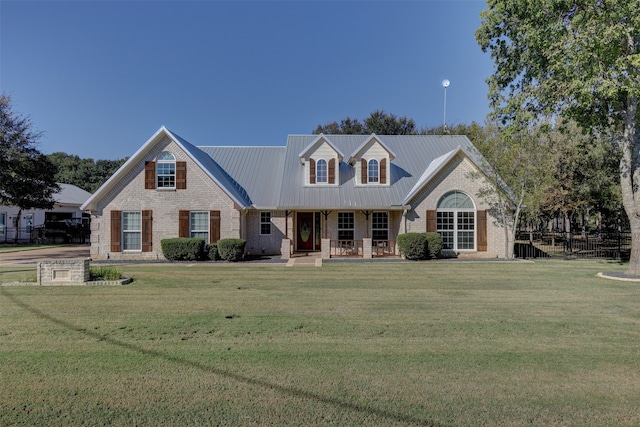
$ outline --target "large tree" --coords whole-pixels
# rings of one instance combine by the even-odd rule
[[[83,189],[91,193],[95,192],[102,184],[108,180],[127,159],[127,158],[116,160],[99,160],[95,161],[90,158],[83,159],[76,155],[72,155],[61,152],[55,152],[47,156],[52,163],[58,168],[58,172],[56,176],[56,181],[62,183],[71,184]]]
[[[416,127],[415,121],[404,116],[400,117],[390,113],[387,113],[381,110],[375,110],[363,123],[356,119],[352,119],[348,117],[340,122],[332,122],[317,126],[313,133],[316,134],[345,134],[368,135],[374,133],[381,135],[407,135],[419,133]]]
[[[469,178],[486,181],[488,185],[482,186],[478,194],[490,207],[489,211],[494,222],[503,227],[506,258],[513,258],[516,235],[521,214],[530,201],[535,199],[542,184],[549,179],[548,171],[551,165],[546,155],[549,149],[548,141],[542,137],[544,126],[538,125],[527,128],[510,127],[506,129],[496,123],[489,123],[482,132],[476,132],[475,146],[483,156],[482,172],[471,172]]]
[[[54,179],[57,170],[47,157],[37,150],[36,144],[41,134],[33,130],[30,119],[13,111],[11,99],[8,95],[4,94],[0,96],[0,204],[19,207],[18,219],[22,210],[31,209],[50,209],[55,204],[54,195],[60,190]],[[16,232],[16,242],[19,236]]]
[[[488,8],[481,13],[482,23],[475,35],[483,50],[489,52],[495,64],[494,73],[488,80],[490,98],[496,115],[503,123],[533,121],[542,116],[563,115],[574,119],[585,129],[612,138],[620,145],[619,163],[623,204],[629,219],[632,236],[631,258],[627,273],[640,276],[640,135],[638,131],[638,104],[640,95],[640,0],[487,0]]]

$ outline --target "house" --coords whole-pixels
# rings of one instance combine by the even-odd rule
[[[65,226],[71,223],[88,226],[89,219],[80,208],[90,197],[90,193],[76,186],[70,184],[58,183],[60,190],[53,196],[55,201],[54,207],[50,210],[34,209],[20,211],[16,206],[0,206],[0,242],[12,242],[16,240],[16,232],[18,241],[33,241],[46,238],[39,231],[51,226]]]
[[[469,172],[479,170],[480,158],[467,137],[444,135],[290,135],[285,146],[249,147],[195,146],[163,126],[132,155],[120,169],[83,204],[82,208],[91,212],[91,256],[95,259],[162,259],[161,240],[174,237],[201,237],[212,244],[223,238],[241,238],[247,240],[246,251],[251,254],[282,255],[285,259],[295,252],[321,252],[323,257],[354,255],[366,258],[385,255],[397,255],[396,239],[400,233],[434,231],[441,233],[446,248],[462,256],[487,258],[504,257],[504,231],[487,216],[487,204],[476,196],[484,181],[469,179]]]

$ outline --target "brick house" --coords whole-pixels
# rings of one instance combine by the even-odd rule
[[[286,146],[256,147],[196,147],[163,126],[99,189],[81,207],[91,212],[91,256],[95,259],[163,259],[160,240],[173,237],[201,237],[212,244],[222,238],[241,238],[247,241],[246,249],[249,254],[282,255],[285,259],[295,252],[321,252],[323,258],[338,256],[371,257],[397,255],[396,239],[400,233],[434,231],[441,233],[446,248],[464,257],[504,257],[504,232],[487,213],[488,205],[476,196],[484,181],[470,179],[468,173],[479,170],[480,158],[466,136],[406,135],[289,135]]]

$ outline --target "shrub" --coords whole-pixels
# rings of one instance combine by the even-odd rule
[[[169,239],[164,239],[161,241],[161,245],[164,257],[168,260],[175,261],[181,261],[185,260],[187,261],[202,260],[204,257],[204,247],[205,243],[203,239],[199,238],[173,238]]]
[[[100,267],[90,267],[90,280],[103,280],[108,281],[117,280],[121,278],[121,270],[114,266],[102,266]]]
[[[439,233],[433,232],[427,232],[426,237],[428,248],[428,253],[430,258],[439,258],[441,255],[441,251],[443,246],[442,237]]]
[[[404,234],[400,234],[397,239],[398,246],[400,253],[404,255],[407,260],[424,260],[428,258],[428,247],[426,233],[406,233]]]
[[[210,260],[216,261],[220,259],[217,246],[216,244],[210,244],[206,245],[205,250],[207,253],[207,258]]]
[[[219,256],[223,260],[235,262],[243,259],[245,249],[246,241],[242,239],[222,239],[217,242],[217,248]]]

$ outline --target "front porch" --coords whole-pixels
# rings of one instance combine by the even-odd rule
[[[329,257],[356,257],[365,258],[388,257],[393,257],[398,256],[396,248],[396,242],[392,240],[374,240],[370,238],[365,238],[361,240],[328,240],[330,249],[329,253]]]
[[[319,254],[321,259],[340,258],[360,258],[367,259],[383,257],[399,257],[396,239],[402,215],[400,211],[374,211],[370,210],[352,211],[340,211],[316,210],[314,211],[285,211],[284,237],[282,241],[280,254],[283,258],[288,259],[298,254],[313,253]]]
[[[341,240],[321,239],[321,251],[293,251],[292,242],[290,239],[283,239],[282,243],[281,254],[283,259],[287,259],[304,256],[315,256],[319,255],[321,259],[340,258],[359,258],[366,259],[386,257],[399,257],[399,253],[397,249],[396,241],[392,240],[374,240],[370,238],[364,238],[361,240]]]

